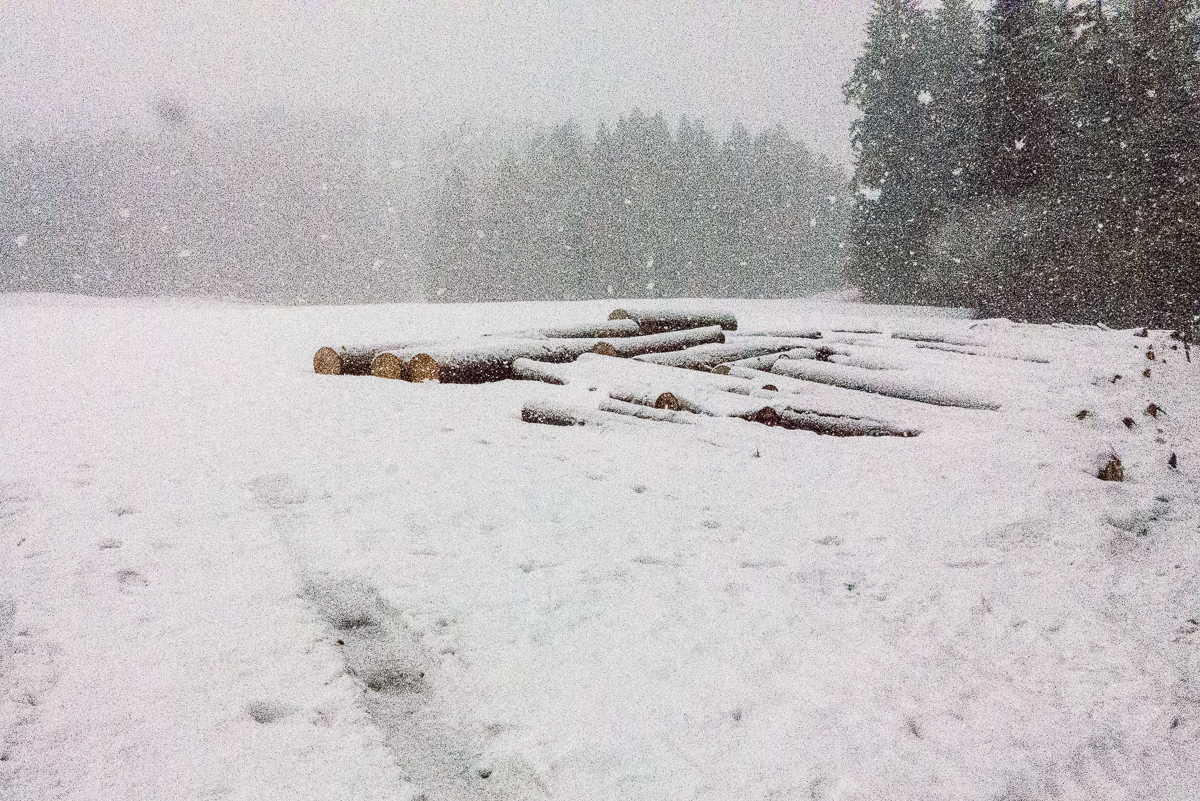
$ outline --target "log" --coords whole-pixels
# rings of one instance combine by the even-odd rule
[[[816,352],[810,348],[800,348],[783,352],[738,360],[721,364],[714,367],[712,373],[724,375],[730,375],[733,367],[742,367],[769,372],[774,362],[781,358],[801,358],[816,359]]]
[[[700,404],[689,398],[697,393],[676,388],[676,391],[662,390],[661,386],[657,388],[619,386],[609,390],[609,398],[627,403],[653,408],[687,412],[695,414],[704,414],[705,412]]]
[[[842,437],[857,436],[886,436],[915,437],[921,433],[919,429],[899,427],[883,421],[865,417],[817,412],[813,410],[789,406],[780,410],[778,426],[791,430],[807,430],[818,434]]]
[[[821,329],[809,328],[787,328],[783,329],[754,329],[737,331],[737,337],[766,337],[796,339],[820,339],[823,335]]]
[[[708,327],[674,331],[663,333],[612,340],[602,340],[587,350],[604,355],[628,358],[645,354],[677,351],[703,344],[725,342],[725,336],[721,326],[714,325]]]
[[[738,328],[736,318],[732,313],[720,312],[689,312],[665,309],[616,309],[608,315],[610,320],[632,319],[637,322],[642,334],[647,335],[718,325],[724,330],[734,331]]]
[[[980,356],[1030,362],[1041,364],[1048,364],[1050,360],[1044,357],[1022,354],[1010,350],[989,348],[985,349],[978,346],[968,346],[931,342],[917,342],[915,348],[926,349],[965,355]]]
[[[916,332],[895,331],[891,334],[892,338],[916,342],[933,343],[970,347],[976,347],[987,344],[977,340],[966,338],[952,338],[941,335]]]
[[[969,409],[995,410],[1000,408],[999,404],[968,391],[906,374],[896,375],[879,371],[869,371],[813,360],[780,359],[773,364],[771,372],[777,374],[844,388],[935,405],[959,407]]]
[[[680,368],[709,372],[718,365],[726,363],[795,349],[796,345],[793,340],[768,337],[757,337],[750,341],[744,341],[739,337],[737,341],[702,345],[679,351],[641,355],[634,358],[638,360]]]
[[[530,400],[524,404],[521,416],[524,422],[559,426],[592,425],[598,424],[597,416],[588,409],[564,403],[544,400]]]
[[[411,381],[438,380],[444,383],[481,383],[514,378],[513,363],[522,358],[553,363],[569,362],[591,349],[597,342],[589,339],[531,340],[511,340],[497,339],[429,348],[420,352],[408,351],[387,351],[377,354],[372,364],[372,373],[381,377],[400,377]],[[407,372],[399,373],[392,369],[397,359],[408,366]]]
[[[565,385],[567,380],[559,366],[526,358],[519,358],[513,361],[513,378],[520,380],[534,380],[556,385]]]
[[[602,399],[599,405],[600,411],[629,416],[641,419],[682,424],[695,424],[695,417],[686,413],[671,409],[650,407],[626,402],[612,398]]]
[[[314,372],[318,374],[335,375],[367,375],[371,374],[372,359],[379,350],[383,350],[393,346],[346,349],[337,350],[326,346],[318,349],[314,356]]]
[[[547,328],[538,331],[539,336],[552,339],[561,338],[603,338],[635,336],[642,332],[637,322],[631,319],[616,319],[601,323]]]

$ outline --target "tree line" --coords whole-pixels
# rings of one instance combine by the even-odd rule
[[[512,300],[675,295],[788,295],[840,281],[845,227],[849,217],[848,176],[776,127],[753,138],[740,126],[720,142],[699,121],[684,117],[673,132],[660,117],[635,113],[588,136],[572,121],[540,131],[521,124],[465,123],[450,129],[416,128],[390,117],[318,119],[274,111],[216,122],[196,122],[179,104],[163,103],[158,130],[144,135],[113,131],[13,142],[0,151],[0,291],[53,291],[108,295],[203,295],[285,303]]]
[[[697,120],[684,117],[673,132],[660,115],[649,116],[636,111],[610,127],[602,123],[590,140],[572,120],[535,135],[520,152],[507,153],[495,173],[472,176],[452,166],[439,196],[430,241],[430,297],[446,300],[514,300],[660,296],[732,296],[765,297],[794,295],[839,282],[844,261],[842,243],[849,210],[846,194],[847,176],[776,126],[753,138],[740,125],[721,143]]]
[[[1136,0],[1108,5],[1047,0],[999,0],[984,14],[966,0],[944,0],[936,10],[921,9],[913,0],[877,0],[864,48],[844,92],[863,114],[853,127],[856,204],[849,231],[849,276],[872,301],[970,306],[985,314],[1043,321],[1057,319],[1116,324],[1194,325],[1200,304],[1200,9],[1195,0]]]

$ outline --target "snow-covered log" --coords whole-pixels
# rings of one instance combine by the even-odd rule
[[[968,338],[955,338],[939,334],[911,331],[895,331],[891,334],[892,338],[916,342],[935,343],[968,347],[975,347],[986,344],[976,339]]]
[[[820,434],[844,437],[855,436],[890,436],[913,437],[921,433],[919,429],[897,426],[887,422],[870,418],[820,412],[792,406],[787,406],[778,410],[779,416],[778,426],[792,430],[805,430]]]
[[[1041,356],[1021,353],[1017,351],[1003,348],[975,346],[967,346],[930,342],[918,342],[915,346],[916,348],[955,353],[965,355],[980,356],[1013,360],[1042,364],[1049,364],[1049,359]]]
[[[411,351],[387,351],[376,355],[372,367],[373,374],[383,377],[397,377],[409,380],[438,380],[444,383],[481,383],[514,378],[513,362],[521,358],[554,363],[570,362],[596,345],[596,340],[587,339],[531,340],[514,340],[496,339],[428,348],[418,353]],[[409,365],[407,373],[395,374],[389,369],[397,359]],[[425,370],[418,375],[413,368],[414,363],[425,365]]]
[[[637,322],[631,319],[618,319],[595,324],[588,324],[547,328],[541,329],[537,332],[539,336],[552,339],[561,338],[606,338],[635,336],[642,333]]]
[[[564,374],[559,365],[536,361],[526,358],[519,358],[513,361],[513,378],[520,380],[527,380],[540,381],[551,384],[560,385],[566,384],[569,380]]]
[[[788,328],[786,329],[763,329],[737,330],[736,334],[737,338],[746,337],[766,337],[792,339],[822,339],[822,330],[814,328]]]
[[[725,339],[724,332],[720,326],[714,325],[708,327],[674,331],[656,334],[618,339],[602,340],[594,347],[587,349],[609,356],[617,356],[625,358],[647,354],[677,351],[696,346],[711,343],[723,343]]]
[[[599,406],[600,411],[654,421],[684,424],[695,424],[696,416],[681,411],[663,407],[652,407],[627,402],[612,398],[605,398],[600,401]]]
[[[716,365],[791,350],[797,346],[794,340],[769,337],[755,337],[745,341],[740,337],[735,341],[702,345],[678,351],[637,356],[638,360],[680,368],[710,372]]]
[[[996,410],[999,404],[963,388],[951,386],[935,380],[918,376],[880,371],[869,371],[815,360],[779,359],[771,368],[772,373],[839,387],[930,404],[975,409]]]
[[[599,416],[594,409],[575,404],[543,399],[528,400],[523,406],[522,417],[523,422],[562,426],[589,425],[600,424]]]
[[[769,372],[773,364],[780,358],[799,358],[816,359],[816,351],[811,348],[797,348],[782,352],[728,362],[715,366],[711,372],[723,375],[730,375],[733,367],[742,367]]]
[[[736,318],[732,313],[722,312],[688,312],[666,309],[616,309],[609,316],[609,320],[631,319],[637,322],[642,334],[655,334],[718,325],[724,330],[734,331],[738,328]]]
[[[702,404],[693,399],[699,394],[694,388],[684,387],[674,387],[666,390],[661,383],[656,388],[650,385],[636,386],[613,386],[609,391],[609,398],[629,403],[654,408],[701,414],[707,413]]]

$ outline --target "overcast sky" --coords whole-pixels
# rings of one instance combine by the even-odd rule
[[[672,124],[681,112],[698,115],[723,135],[736,119],[755,132],[777,122],[840,162],[849,160],[848,126],[854,114],[843,105],[841,90],[860,47],[871,6],[870,0],[808,0],[804,2],[618,3],[288,3],[160,3],[0,2],[0,117],[7,135],[82,127],[147,125],[155,99],[178,98],[203,117],[265,103],[311,109],[389,110],[442,122],[465,116],[523,118],[549,124],[572,116],[590,126],[598,119],[614,119],[636,107],[665,113]]]

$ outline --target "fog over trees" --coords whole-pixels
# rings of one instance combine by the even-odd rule
[[[660,44],[688,55],[690,68],[622,75],[626,93],[667,81],[685,97],[704,97],[695,81],[728,77],[716,95],[746,100],[739,108],[777,108],[779,97],[805,98],[820,58],[813,31],[863,39],[857,60],[832,61],[857,118],[850,129],[852,169],[818,155],[793,134],[797,127],[833,126],[834,110],[819,108],[782,126],[711,128],[702,114],[673,117],[635,109],[601,122],[578,123],[579,107],[538,124],[467,115],[460,124],[432,123],[414,99],[403,114],[241,106],[202,115],[169,93],[155,103],[150,127],[77,126],[74,133],[6,135],[0,153],[0,291],[205,295],[287,303],[508,300],[680,296],[792,296],[852,284],[878,302],[953,305],[1020,319],[1184,327],[1200,316],[1200,0],[997,0],[986,10],[971,0],[876,0],[866,30],[825,10],[759,18],[728,6],[714,17],[689,18],[688,36],[671,38],[670,14],[656,21]],[[450,57],[396,60],[398,86],[429,90],[431,70],[458,68],[459,80],[446,82],[462,96],[486,75],[513,102],[522,95],[500,35],[486,50],[496,69],[463,73],[475,50],[449,35]],[[305,14],[312,45],[334,37],[382,86],[388,79],[366,45],[399,48],[415,18],[316,19]],[[601,38],[587,93],[570,89],[569,72],[547,69],[541,89],[600,107],[599,66],[629,53],[623,33]],[[693,47],[723,19],[744,46],[720,53],[725,74],[709,73]],[[516,13],[483,19],[450,15],[435,30],[509,31],[524,18]],[[621,15],[580,19],[564,9],[546,24],[585,43],[590,24],[605,30]],[[310,84],[348,92],[328,52]],[[776,78],[788,58],[806,64],[808,87]],[[244,55],[273,42],[282,60],[289,41],[248,33]],[[284,76],[249,60],[263,87],[291,86]],[[770,52],[771,26],[784,30],[794,50]],[[56,63],[29,37],[30,64]],[[531,47],[550,41],[528,24],[521,28]],[[220,70],[192,46],[194,66]],[[104,62],[119,73],[122,50]]]
[[[81,292],[96,294],[194,294],[293,303],[429,300],[460,301],[682,295],[777,296],[804,292],[840,281],[842,235],[848,218],[847,175],[776,127],[753,137],[739,126],[722,142],[699,121],[684,117],[673,131],[661,117],[634,113],[590,134],[570,120],[544,131],[515,124],[469,124],[430,134],[388,116],[328,120],[275,111],[221,124],[193,122],[182,105],[164,100],[156,107],[161,123],[158,135],[137,137],[123,132],[22,141],[5,150],[0,175],[0,290]]]

